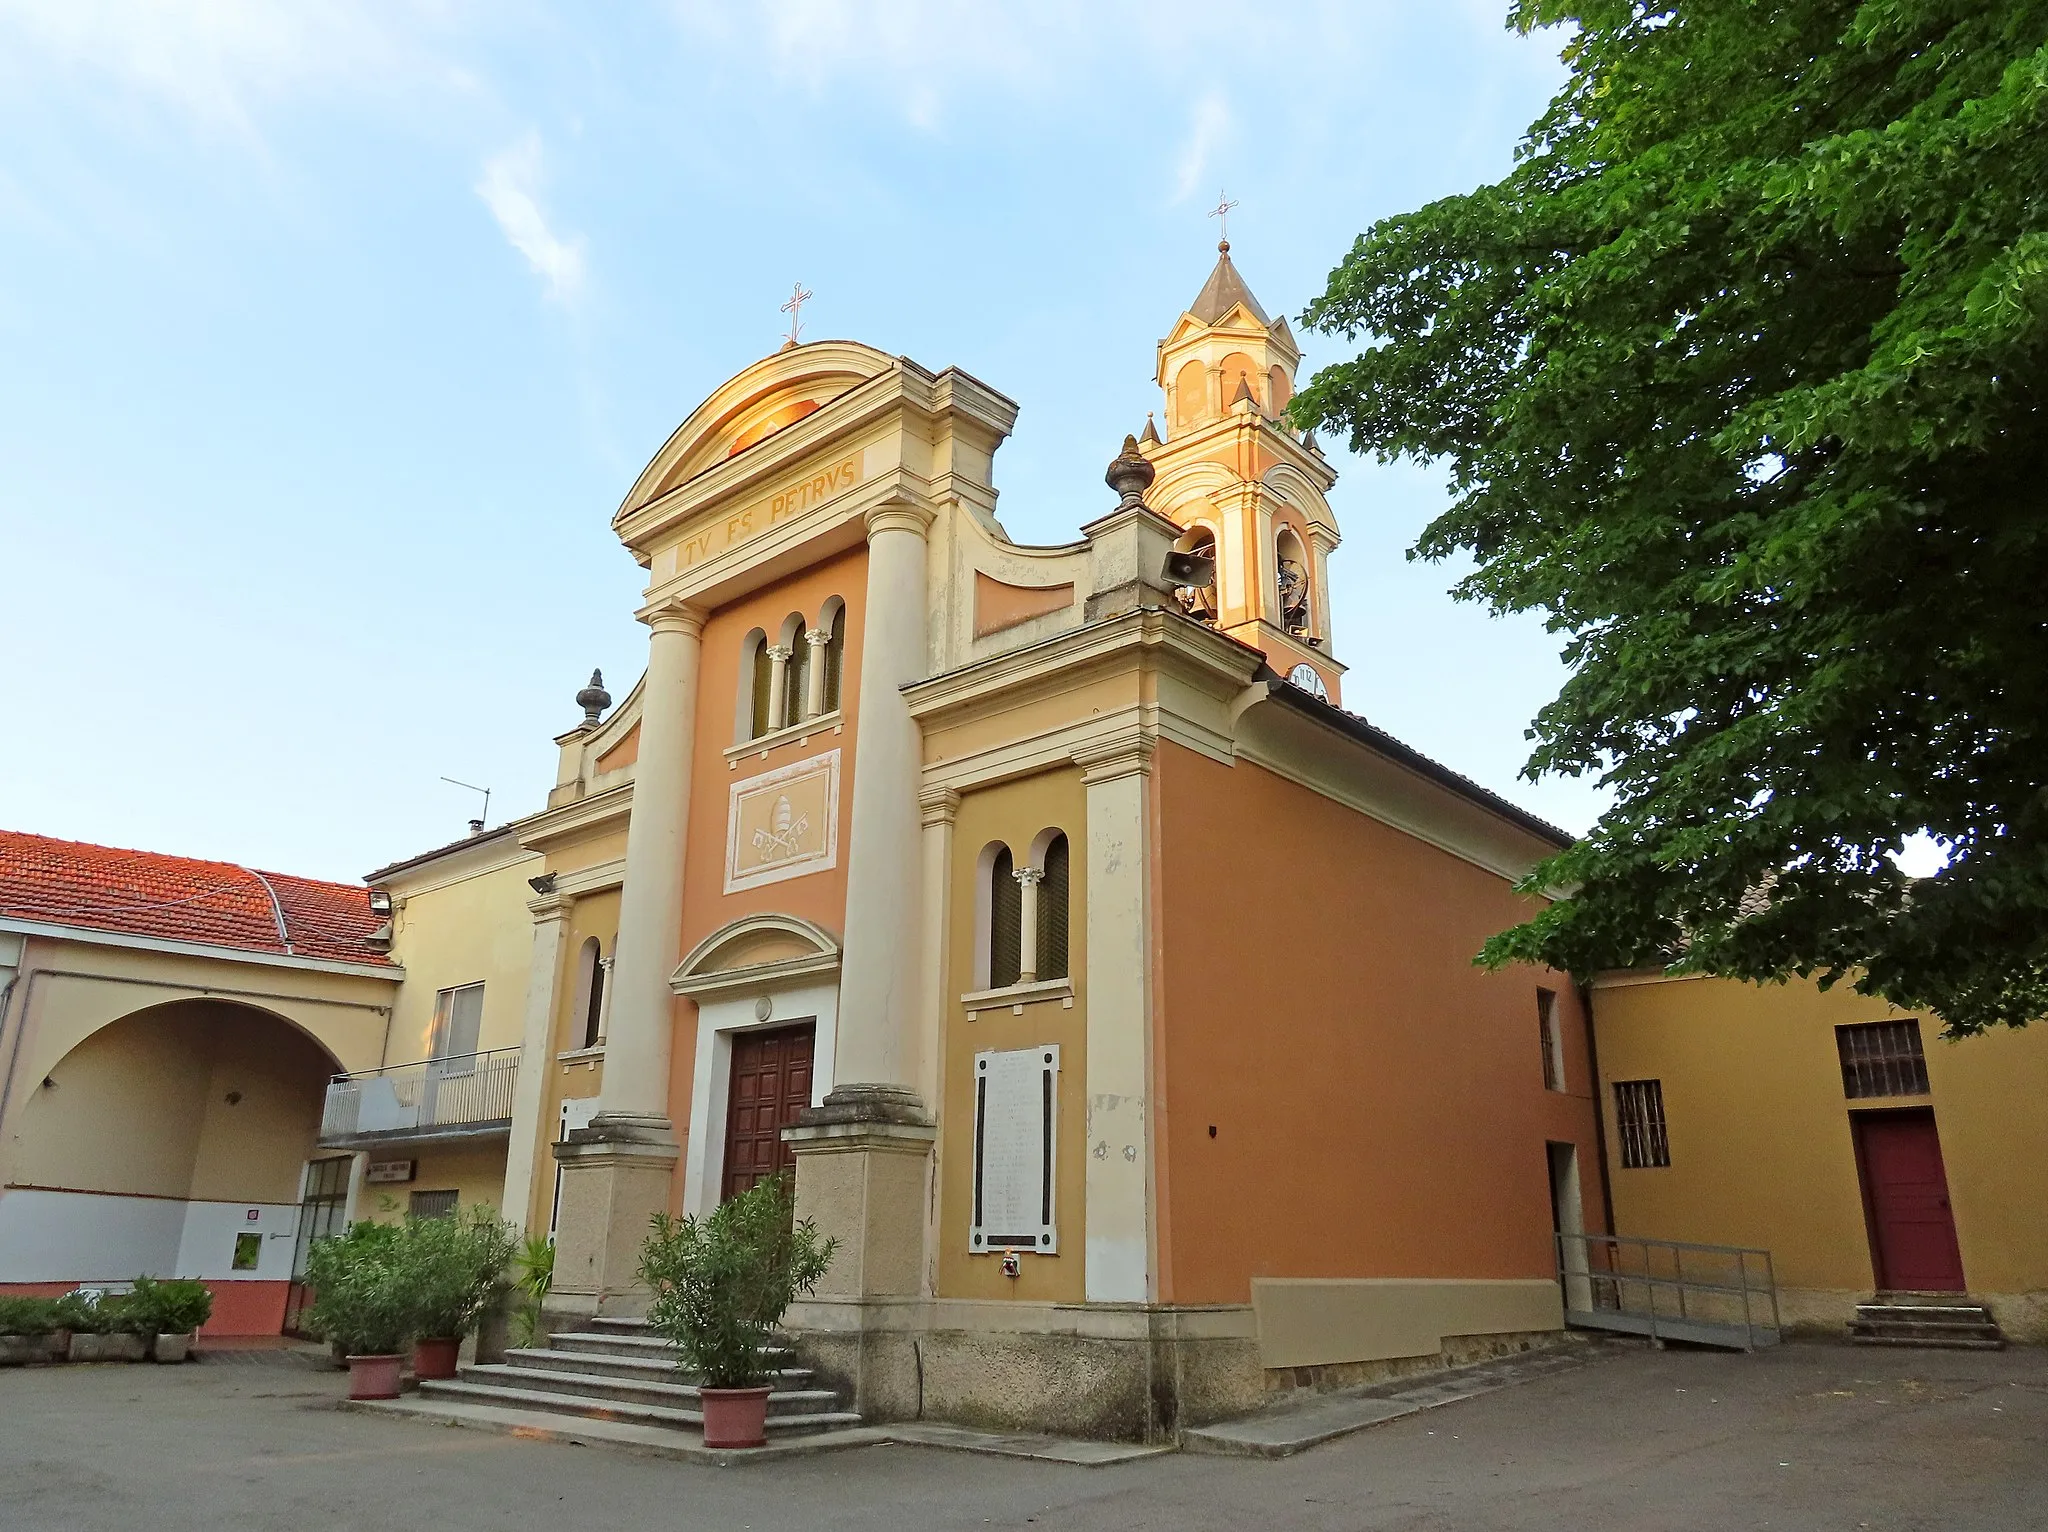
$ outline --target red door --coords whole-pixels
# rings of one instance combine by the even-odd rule
[[[1965,1291],[1965,1283],[1934,1115],[1930,1109],[1852,1113],[1879,1288],[1896,1291]]]
[[[810,1105],[814,1025],[807,1022],[794,1026],[733,1034],[721,1200],[732,1197],[781,1170],[794,1168],[794,1153],[780,1139],[780,1131]]]

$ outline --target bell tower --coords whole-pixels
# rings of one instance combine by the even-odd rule
[[[1344,667],[1332,655],[1327,560],[1341,539],[1326,497],[1336,478],[1311,436],[1296,430],[1285,416],[1301,355],[1286,320],[1270,318],[1237,271],[1227,239],[1219,243],[1217,263],[1197,296],[1158,346],[1156,380],[1163,394],[1165,433],[1149,420],[1140,446],[1158,474],[1147,501],[1184,530],[1177,547],[1215,558],[1215,584],[1179,593],[1189,614],[1264,652],[1274,669],[1304,689],[1335,701]]]

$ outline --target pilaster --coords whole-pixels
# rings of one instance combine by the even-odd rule
[[[523,1229],[531,1209],[534,1173],[540,1150],[542,1113],[556,1011],[559,1000],[562,949],[574,897],[550,892],[531,901],[528,907],[533,916],[533,933],[520,1055],[513,1098],[504,1187],[499,1204],[501,1216]]]
[[[1086,912],[1087,952],[1086,1091],[1088,1102],[1085,1231],[1085,1296],[1089,1302],[1136,1303],[1156,1301],[1158,1290],[1152,1219],[1151,918],[1150,774],[1154,741],[1134,729],[1127,735],[1077,755],[1086,795]]]

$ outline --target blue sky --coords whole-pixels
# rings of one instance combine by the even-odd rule
[[[1064,540],[1109,504],[1102,468],[1155,402],[1152,351],[1212,264],[1218,188],[1235,198],[1233,254],[1268,309],[1296,314],[1370,221],[1495,177],[1561,77],[1556,36],[1514,37],[1498,0],[1316,4],[782,0],[589,5],[223,0],[0,0],[0,825],[342,878],[456,837],[475,802],[440,776],[492,786],[492,821],[539,807],[576,691],[595,664],[622,696],[645,659],[633,611],[641,576],[607,526],[636,471],[707,391],[777,345],[792,282],[808,286],[807,337],[844,336],[978,376],[1022,403],[1018,431],[996,460],[1002,519],[1021,540]],[[1346,704],[1450,765],[1575,830],[1598,812],[1589,784],[1517,782],[1527,720],[1561,681],[1556,642],[1534,620],[1497,620],[1444,594],[1457,571],[1402,558],[1444,497],[1437,471],[1348,458],[1332,447],[1344,544],[1333,560],[1335,653],[1351,665]],[[1337,341],[1304,333],[1305,368],[1341,355]]]

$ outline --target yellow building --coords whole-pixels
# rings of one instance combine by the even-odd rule
[[[2010,1339],[2048,1340],[2048,1109],[2048,1034],[2036,1027],[1944,1042],[1937,1017],[1903,1013],[1840,986],[1826,993],[1807,981],[1760,987],[1720,979],[1612,973],[1597,980],[1592,993],[1614,1222],[1621,1233],[1770,1250],[1788,1323],[1839,1331],[1878,1292],[1964,1295],[1987,1305]]]

